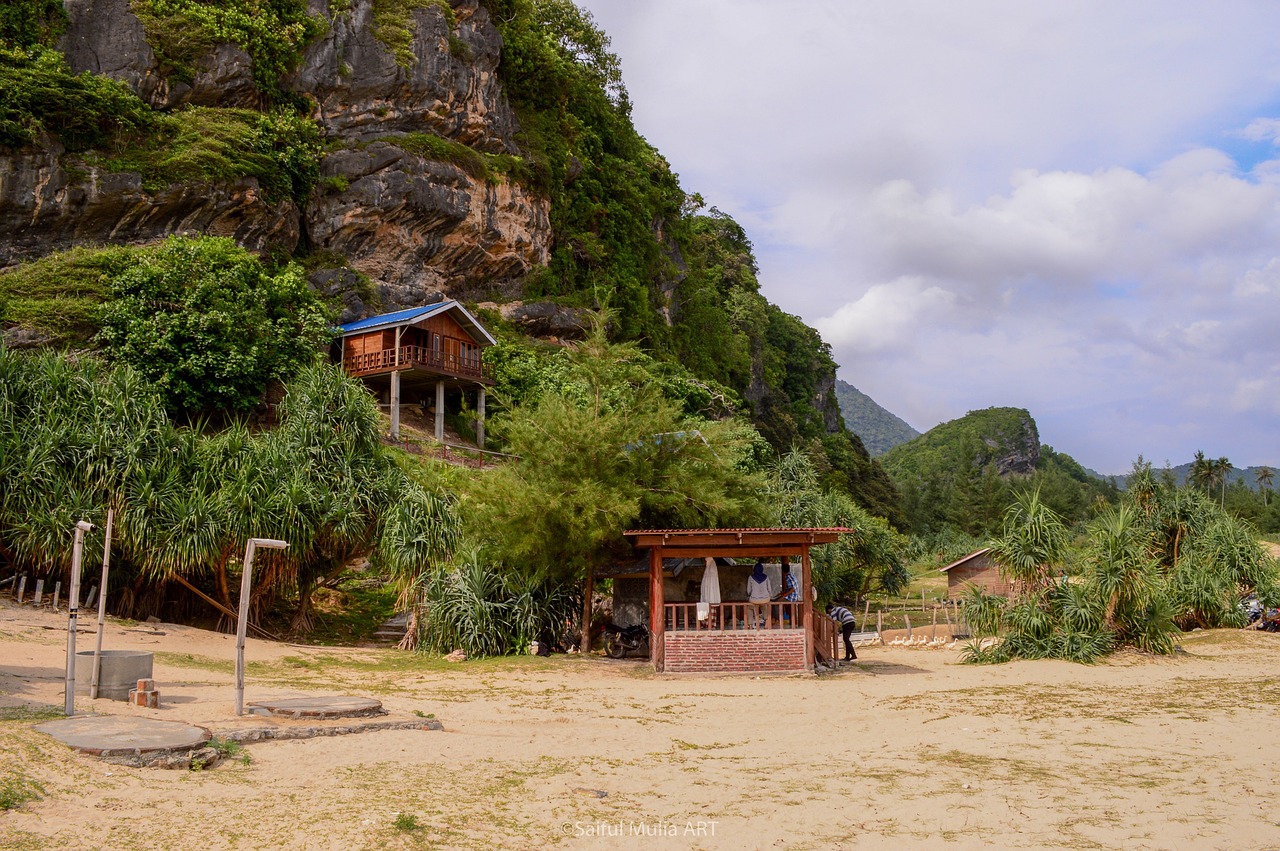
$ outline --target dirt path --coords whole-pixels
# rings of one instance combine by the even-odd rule
[[[1179,656],[1155,660],[1129,654],[1092,668],[1051,661],[978,668],[959,664],[956,650],[863,647],[858,667],[838,676],[769,678],[655,678],[643,663],[571,658],[482,661],[454,665],[397,651],[313,649],[250,640],[247,698],[318,692],[375,696],[395,715],[435,715],[445,732],[400,731],[248,745],[249,764],[233,761],[201,773],[122,768],[77,755],[32,729],[32,707],[61,710],[65,638],[65,618],[0,603],[0,719],[0,775],[0,789],[34,789],[41,798],[0,814],[0,848],[377,848],[878,848],[882,847],[1031,848],[1264,848],[1280,846],[1280,804],[1274,756],[1280,733],[1280,636],[1223,630],[1189,635]],[[166,625],[156,637],[108,625],[106,647],[154,650],[162,709],[144,710],[109,701],[78,701],[81,711],[139,713],[224,729],[233,723],[233,637]]]

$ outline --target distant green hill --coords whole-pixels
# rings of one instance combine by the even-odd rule
[[[1227,476],[1227,482],[1228,487],[1241,484],[1251,491],[1259,492],[1261,488],[1257,478],[1257,473],[1264,468],[1260,465],[1243,468],[1232,467]],[[1167,468],[1172,474],[1177,485],[1182,486],[1188,484],[1193,463],[1188,462],[1176,466]],[[1128,474],[1113,477],[1122,489],[1127,487]],[[1274,474],[1280,474],[1280,465],[1274,465],[1266,467]],[[1166,468],[1162,467],[1158,468],[1153,466],[1153,472],[1157,475],[1161,474]],[[1277,484],[1280,484],[1280,475],[1276,475]]]
[[[878,457],[896,446],[918,437],[920,433],[903,420],[878,404],[874,400],[843,380],[836,379],[835,391],[839,406],[847,428],[862,439],[864,445],[873,457]]]
[[[939,425],[923,435],[892,448],[879,460],[902,492],[907,522],[913,531],[928,532],[954,526],[976,536],[995,532],[1016,488],[1038,487],[1045,502],[1070,522],[1085,518],[1096,498],[1112,499],[1116,492],[1109,482],[1098,479],[1068,455],[1041,445],[1037,425],[1027,410],[1018,408],[992,408],[971,412],[958,419]]]

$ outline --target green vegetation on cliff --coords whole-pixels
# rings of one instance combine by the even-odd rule
[[[0,42],[22,47],[29,47],[37,45],[52,46],[65,31],[68,20],[62,0],[7,0],[0,7]]]
[[[1115,487],[1089,475],[1075,460],[1040,444],[1037,426],[1026,409],[991,408],[967,413],[965,417],[942,424],[923,435],[891,449],[880,460],[901,491],[908,524],[914,532],[931,533],[950,525],[970,534],[994,533],[1015,490],[1039,489],[1043,503],[1072,523],[1086,519],[1100,498],[1104,502],[1115,500]]]
[[[329,310],[308,287],[300,267],[292,265],[273,271],[230,239],[172,237],[159,245],[147,247],[76,248],[0,273],[0,324],[23,329],[59,345],[96,345],[108,359],[128,363],[158,387],[172,411],[220,413],[251,411],[270,382],[283,380],[317,357],[332,335]]]
[[[154,192],[173,184],[199,182],[231,182],[250,177],[257,178],[265,199],[270,202],[291,198],[301,203],[318,181],[320,148],[319,130],[313,122],[287,110],[264,113],[251,110],[203,107],[193,107],[153,117],[150,134],[120,140],[112,152],[99,160],[108,171],[140,173],[144,189]]]
[[[227,43],[240,46],[251,56],[254,82],[265,95],[278,94],[281,77],[295,68],[306,45],[328,29],[324,18],[308,16],[307,0],[160,0],[133,0],[132,7],[146,28],[148,41],[168,75],[176,80],[190,82],[194,77],[197,62],[217,45]]]
[[[137,249],[120,246],[100,247],[81,246],[64,252],[59,252],[0,273],[0,325],[21,330],[56,347],[83,345],[101,328],[101,306],[109,297],[111,281],[136,261]]]
[[[119,133],[145,129],[153,122],[154,114],[128,87],[119,82],[87,73],[72,75],[61,53],[39,46],[18,46],[8,42],[0,42],[0,148],[22,148],[36,143],[44,133],[60,139],[66,150],[79,151],[105,143]]]

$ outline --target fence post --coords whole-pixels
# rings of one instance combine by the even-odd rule
[[[883,644],[882,631],[883,633],[883,611],[878,609],[877,614],[877,636]]]
[[[43,598],[44,580],[39,578],[36,583],[33,601],[33,606],[38,607],[40,606]]]
[[[932,626],[931,641],[936,641],[937,637],[937,607],[935,606],[932,611]]]
[[[19,581],[17,591],[17,601],[18,605],[22,604],[24,599],[26,582],[27,578],[24,574]]]
[[[906,639],[910,640],[912,637],[912,627],[909,615],[904,613],[904,615],[906,622],[906,626],[908,634]]]
[[[52,607],[55,612],[57,611],[60,594],[61,583],[59,579],[55,584]]]

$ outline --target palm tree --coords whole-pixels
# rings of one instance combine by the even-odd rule
[[[1221,491],[1221,496],[1220,505],[1225,508],[1225,492],[1230,472],[1234,467],[1226,457],[1221,457],[1211,462],[1215,480],[1220,485]]]
[[[1257,468],[1255,475],[1256,481],[1263,496],[1265,508],[1267,505],[1267,495],[1270,489],[1274,474],[1272,469],[1265,465]]]
[[[1207,491],[1211,489],[1214,477],[1214,462],[1206,457],[1202,450],[1198,450],[1192,463],[1188,475],[1188,483],[1203,490]]]

